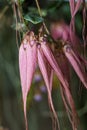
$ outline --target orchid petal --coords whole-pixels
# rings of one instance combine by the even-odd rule
[[[27,74],[26,76],[27,72],[27,57],[26,59],[27,55],[27,54],[25,50],[24,51],[24,47],[22,43],[19,50],[19,65],[20,75],[22,90],[23,97],[24,109],[24,113],[26,126],[26,130],[28,129],[27,119],[26,112],[26,102],[27,96],[26,92],[27,80],[26,82],[27,78]]]
[[[64,50],[65,55],[73,67],[77,74],[80,79],[86,88],[87,88],[87,75],[84,71],[81,65],[81,63],[79,59],[76,55],[72,49],[69,45],[66,45],[63,50]]]
[[[26,105],[27,95],[30,89],[30,88],[32,81],[33,75],[35,70],[36,62],[36,45],[33,45],[32,47],[28,44],[30,43],[26,43],[26,49],[24,43],[22,43],[19,50],[19,65],[20,75],[22,90],[23,98],[24,112],[25,119],[26,125],[26,130],[28,129],[27,122],[26,109]]]
[[[47,70],[47,66],[45,58],[41,49],[40,47],[38,50],[38,61],[39,67],[45,82],[47,89],[48,93],[48,97],[51,109],[53,113],[54,117],[56,120],[58,124],[59,127],[58,119],[54,108],[51,95],[50,87],[50,83],[49,80],[50,82]]]
[[[65,84],[65,82],[63,78],[63,75],[58,64],[57,63],[57,62],[52,52],[48,46],[47,45],[47,44],[42,43],[41,47],[45,56],[47,59],[49,63],[53,69],[56,73],[58,77],[58,78],[63,85],[65,86],[64,82]]]
[[[65,92],[66,97],[72,111],[73,120],[74,124],[73,122],[74,126],[73,125],[74,129],[77,125],[77,116],[78,118],[77,113],[75,107],[75,105],[71,94],[69,88],[69,84],[66,79],[65,79],[60,67],[59,66],[57,63],[57,61],[56,61],[54,56],[52,52],[48,46],[47,45],[47,44],[42,43],[41,47],[45,56],[47,59],[49,63],[54,70],[56,74],[62,85]]]

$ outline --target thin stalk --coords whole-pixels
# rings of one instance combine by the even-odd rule
[[[2,19],[2,18],[7,10],[8,10],[9,6],[6,6],[2,11],[0,15],[0,19]]]
[[[17,14],[15,4],[13,4],[13,9],[15,17],[16,23],[16,29],[17,29],[17,22],[18,22],[17,18]],[[17,37],[18,35],[17,30],[16,31],[16,44],[19,51],[19,49],[18,38]]]
[[[43,18],[42,15],[41,10],[39,5],[38,0],[35,0],[38,10],[40,17]],[[49,30],[48,30],[46,25],[44,21],[43,20],[43,25],[48,35],[50,35],[50,34]]]

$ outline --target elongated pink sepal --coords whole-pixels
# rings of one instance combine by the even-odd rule
[[[50,79],[48,74],[47,67],[46,60],[42,51],[41,49],[42,48],[38,49],[38,62],[40,70],[46,85],[48,94],[48,98],[50,107],[53,113],[53,115],[55,119],[55,120],[57,123],[58,127],[59,127],[59,123],[58,120],[57,115],[54,108],[51,95],[50,85],[53,85],[51,84],[50,84],[50,80],[53,80],[51,79],[52,77]],[[59,128],[59,129],[60,129],[61,128]]]
[[[83,66],[80,65],[82,65],[79,59],[72,49],[70,45],[66,45],[63,50],[64,50],[65,55],[71,64],[78,76],[86,88],[87,88],[87,75],[84,70]]]
[[[24,49],[24,47],[22,43],[19,50],[19,65],[20,77],[21,81],[22,93],[23,98],[24,112],[25,120],[26,126],[26,130],[28,129],[27,121],[26,110],[26,103],[27,95],[26,91],[27,85],[27,53]]]
[[[52,99],[51,99],[51,91],[50,91],[50,80],[49,80],[48,72],[47,72],[47,65],[45,60],[46,60],[41,49],[38,49],[38,64],[42,75],[44,80],[47,88],[47,91],[48,91],[48,96],[50,100],[50,102],[52,106],[52,108],[54,112],[53,104],[52,104]],[[54,113],[55,113],[55,112]],[[56,114],[55,115],[56,115]]]
[[[48,61],[51,66],[55,72],[59,80],[60,81],[65,92],[66,98],[69,105],[71,109],[72,113],[72,120],[73,124],[72,124],[74,129],[76,129],[78,120],[77,116],[78,118],[77,113],[75,107],[75,105],[71,94],[69,88],[69,84],[66,79],[65,79],[60,67],[59,66],[57,63],[57,61],[56,61],[54,56],[52,52],[48,46],[47,44],[42,44],[41,46],[44,54]]]
[[[36,64],[36,58],[37,60],[36,53],[36,45],[34,45],[31,47],[27,41],[26,46],[23,42],[21,45],[19,51],[19,64],[20,76],[22,89],[23,101],[24,109],[24,113],[26,124],[26,130],[28,129],[27,122],[26,109],[26,105],[27,95],[30,89],[30,88],[32,81],[33,75],[35,70]]]
[[[66,86],[65,83],[62,72],[61,71],[59,65],[58,65],[56,60],[52,52],[48,46],[47,44],[42,44],[41,46],[44,54],[48,61],[51,66],[56,73],[56,74],[58,77],[58,78],[63,85]]]

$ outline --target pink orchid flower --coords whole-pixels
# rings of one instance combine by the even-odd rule
[[[20,47],[19,52],[19,64],[20,74],[22,89],[23,98],[24,108],[24,113],[26,125],[26,130],[28,129],[27,119],[26,112],[26,103],[28,92],[29,92],[32,81],[33,76],[35,71],[36,63],[37,58],[36,57],[37,53],[36,55],[37,52],[36,49],[36,45],[35,43],[32,47],[32,42],[34,41],[30,41],[29,37],[30,38],[33,36],[28,37],[27,35],[26,37],[23,41]],[[33,35],[33,33],[30,34]]]
[[[49,70],[47,69],[48,63],[46,63],[47,61],[45,60],[45,56],[44,56],[40,46],[41,46],[40,44],[36,42],[33,38],[33,32],[29,32],[31,33],[27,34],[22,43],[19,50],[19,63],[20,75],[22,90],[23,97],[24,113],[26,125],[26,130],[28,130],[27,118],[26,111],[26,104],[27,96],[31,86],[32,81],[36,67],[38,61],[38,64],[41,71],[42,75],[46,85],[48,93],[48,98],[51,110],[52,110],[55,122],[56,120],[59,128],[59,125],[57,117],[52,101],[51,91],[52,87],[52,71],[50,68]]]
[[[51,93],[52,87],[53,71],[54,71],[58,78],[58,81],[59,79],[61,85],[60,85],[62,90],[64,91],[64,101],[66,96],[65,106],[67,106],[66,103],[67,101],[67,103],[70,108],[71,109],[68,109],[66,108],[71,118],[71,122],[72,124],[73,130],[75,130],[76,127],[77,129],[77,117],[78,119],[77,113],[76,111],[74,102],[69,88],[69,84],[63,73],[62,69],[56,60],[55,56],[54,56],[52,51],[46,41],[44,41],[44,37],[40,37],[40,38],[35,37],[33,32],[29,32],[25,37],[20,47],[19,52],[19,63],[20,75],[22,90],[23,97],[24,113],[26,125],[26,130],[28,130],[27,118],[26,111],[26,102],[28,93],[30,89],[33,77],[36,67],[37,63],[39,67],[45,83],[47,88],[48,96],[49,105],[51,110],[53,114],[54,120],[54,122],[56,122],[59,129],[60,130],[59,122],[53,105]],[[56,125],[55,124],[54,129],[56,129]],[[49,69],[48,67],[49,65]]]
[[[57,63],[60,67],[64,77],[68,82],[69,85],[70,77],[69,62],[73,68],[80,79],[80,80],[83,84],[86,89],[87,87],[87,73],[85,72],[85,68],[87,65],[87,60],[82,57],[81,53],[81,49],[84,49],[81,46],[79,38],[77,37],[74,31],[74,28],[73,29],[66,24],[62,21],[59,23],[57,22],[52,24],[51,27],[51,34],[55,41],[56,41],[56,45],[54,50],[57,50],[55,51],[54,52],[56,59]],[[73,6],[71,12],[73,19],[72,21],[73,23],[74,24],[74,17],[78,10],[81,4],[81,1],[77,0],[79,1],[77,3],[75,7],[74,4],[75,4],[73,0],[71,0],[70,3],[71,5],[73,1]],[[69,117],[70,121],[72,125],[73,130],[76,128],[74,127],[73,126],[73,122],[70,117],[69,111],[67,103],[65,99],[65,93],[63,89],[61,87],[61,92],[63,101]],[[60,46],[62,47],[58,49],[57,46],[57,43],[59,47]],[[73,11],[75,11],[74,13],[73,15]],[[68,95],[67,93],[66,96]],[[73,24],[73,28],[74,26]],[[71,106],[73,106],[72,104]]]
[[[81,46],[80,41],[77,36],[76,36],[74,32],[72,32],[72,40],[71,38],[69,28],[69,26],[64,23],[63,23],[59,25],[57,24],[56,26],[54,23],[54,26],[51,26],[51,33],[54,39],[56,40],[60,39],[60,28],[61,30],[61,39],[66,43],[57,43],[59,44],[67,44],[65,45],[64,45],[63,50],[63,52],[61,50],[60,56],[58,58],[56,57],[57,61],[60,59],[60,60],[64,59],[63,60],[60,64],[62,65],[60,66],[64,66],[64,63],[66,63],[65,68],[68,66],[67,58],[68,60],[74,69],[80,79],[86,88],[87,88],[87,81],[86,79],[87,75],[85,71],[84,70],[86,65],[87,67],[87,63],[86,59],[83,58],[81,54]],[[68,71],[69,72],[69,69],[67,69],[67,71],[66,70],[62,70],[64,71],[62,72],[66,74],[64,75],[68,75],[69,78],[69,73],[67,74],[67,72]],[[65,32],[67,36],[67,40],[64,36],[64,32]],[[61,55],[63,55],[64,52],[65,57],[64,55],[65,58],[62,58]],[[80,6],[78,4],[79,4],[78,2],[76,7],[76,8]],[[67,48],[69,49],[69,53],[68,51],[64,51],[68,49],[64,49]],[[58,52],[56,52],[56,54],[57,56],[57,53],[60,53]],[[65,28],[67,27],[68,29]],[[56,34],[56,38],[55,36]]]
[[[53,73],[55,73],[57,77],[60,82],[60,88],[62,97],[68,116],[70,121],[72,125],[73,130],[77,130],[78,124],[78,117],[75,106],[73,98],[70,91],[70,72],[69,65],[71,65],[80,79],[80,80],[87,89],[87,74],[85,71],[85,66],[87,66],[87,60],[82,57],[81,54],[81,46],[79,38],[76,36],[75,31],[75,16],[81,5],[82,1],[83,0],[78,0],[76,4],[75,1],[76,0],[70,0],[71,19],[70,26],[66,24],[62,21],[59,23],[53,23],[51,26],[51,34],[54,40],[59,44],[61,44],[59,50],[56,49],[56,46],[53,51],[49,44],[45,39],[44,41],[44,36],[40,35],[36,36],[33,32],[28,32],[25,36],[20,46],[19,53],[19,65],[20,75],[22,90],[23,104],[24,110],[24,114],[26,126],[26,130],[28,130],[28,126],[26,110],[26,106],[27,96],[30,90],[34,75],[36,68],[37,64],[38,65],[44,80],[46,87],[48,95],[48,100],[50,109],[53,115],[52,114],[52,118],[54,123],[54,130],[58,127],[59,130],[60,130],[60,127],[58,118],[52,101],[52,97],[51,95],[52,89]],[[57,41],[61,40],[61,42],[59,42]]]
[[[79,58],[75,53],[70,45],[65,45],[63,49],[65,55],[69,61],[76,72],[76,73],[86,88],[87,88],[87,74],[85,72],[81,62]]]

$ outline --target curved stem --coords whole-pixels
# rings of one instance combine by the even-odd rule
[[[2,11],[0,14],[0,18],[1,20],[3,16],[7,10],[8,10],[9,6],[6,6]]]
[[[42,15],[41,10],[39,5],[38,0],[35,0],[38,10],[40,16],[42,19]],[[48,35],[50,35],[50,34],[49,30],[48,30],[46,25],[44,21],[43,20],[43,25]]]

